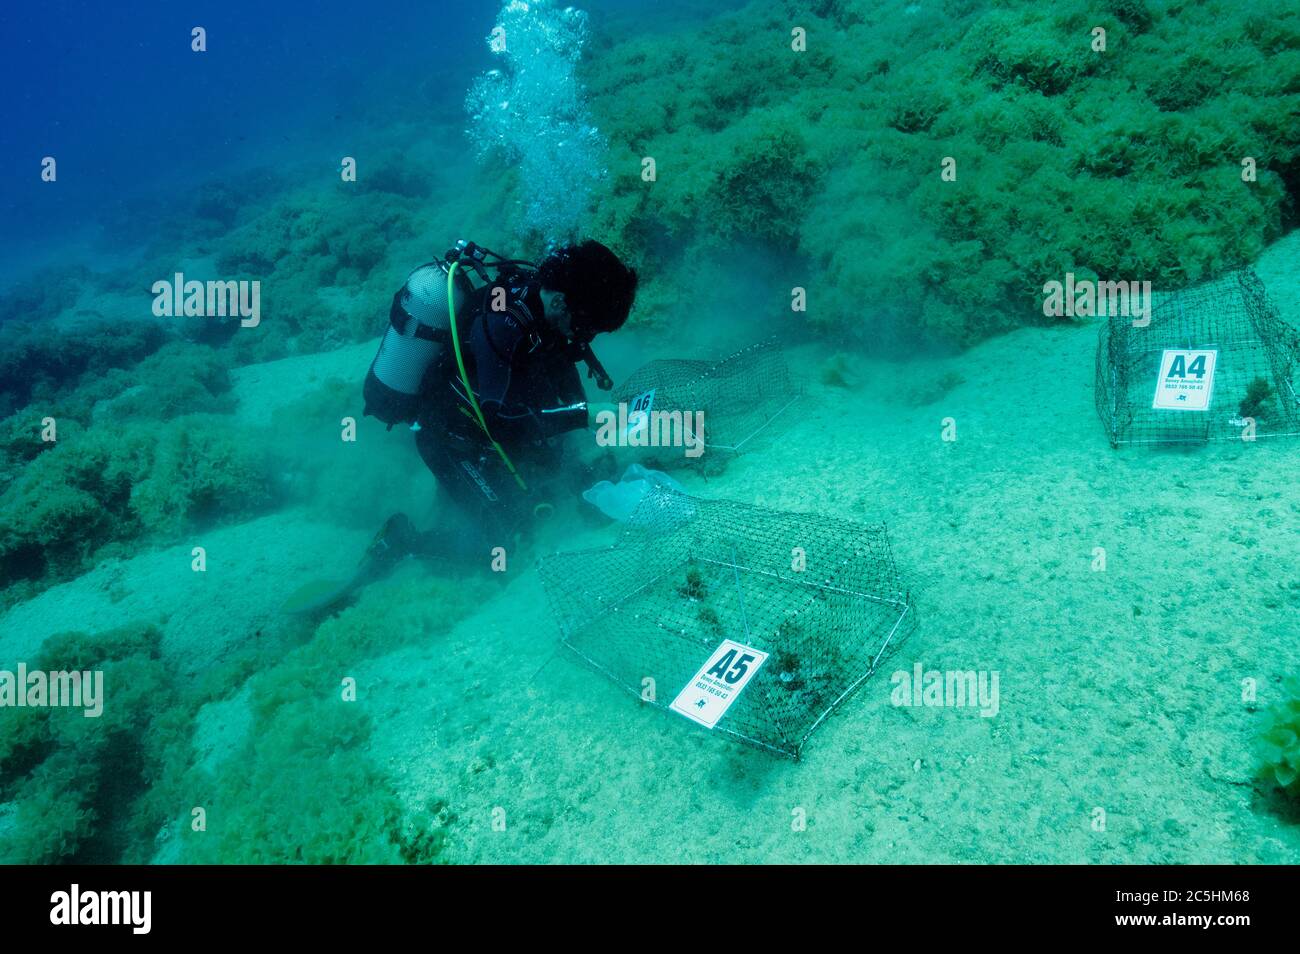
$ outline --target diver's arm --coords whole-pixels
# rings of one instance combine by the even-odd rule
[[[523,361],[525,336],[517,322],[510,320],[504,315],[485,312],[473,341],[476,370],[476,390],[480,407],[492,432],[497,427],[508,429],[517,427],[520,419],[529,417],[529,408],[508,403],[507,398],[516,369]]]
[[[572,365],[564,371],[547,372],[545,368],[554,366],[554,360],[540,368],[529,368],[534,343],[516,316],[507,312],[496,314],[485,313],[480,336],[476,337],[476,362],[478,369],[478,398],[490,431],[533,439],[557,437],[570,431],[583,430],[591,426],[591,417],[580,379]],[[549,393],[539,401],[525,395],[532,389],[526,385],[520,389],[522,397],[512,397],[512,385],[517,375],[535,374],[558,374],[553,387],[541,389]],[[540,356],[535,360],[548,360]]]
[[[541,408],[539,413],[543,421],[543,429],[552,436],[575,430],[581,430],[590,426],[590,421],[587,402],[577,402],[572,404],[553,408]]]

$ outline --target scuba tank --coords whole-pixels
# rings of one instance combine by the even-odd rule
[[[390,426],[414,421],[418,412],[418,397],[425,374],[442,350],[450,344],[448,328],[448,266],[440,261],[423,265],[413,271],[395,295],[390,310],[389,323],[366,377],[363,389],[364,413],[377,418]],[[461,314],[473,287],[465,273],[459,269],[455,281],[455,308]]]

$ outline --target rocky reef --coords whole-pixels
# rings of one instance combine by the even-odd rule
[[[1300,184],[1300,10],[1224,4],[1115,0],[1106,4],[1005,2],[872,3],[832,0],[811,5],[755,3],[690,30],[614,43],[596,53],[587,66],[593,109],[611,143],[611,189],[596,202],[597,232],[646,263],[647,287],[691,258],[743,235],[779,245],[795,258],[771,292],[773,308],[787,308],[790,284],[809,286],[809,321],[830,333],[909,348],[923,343],[956,348],[1034,320],[1042,283],[1068,270],[1177,288],[1252,258],[1295,221]],[[656,159],[657,181],[641,180],[643,157]],[[806,51],[791,49],[795,27],[806,30]],[[1093,50],[1094,27],[1105,30],[1105,51]],[[940,178],[945,157],[956,165],[953,182]],[[1242,181],[1245,160],[1255,163],[1255,181]]]

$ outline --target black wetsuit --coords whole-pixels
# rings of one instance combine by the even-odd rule
[[[536,504],[546,501],[544,488],[560,467],[562,434],[587,427],[588,415],[580,374],[558,334],[543,324],[541,296],[508,286],[505,311],[489,308],[494,284],[477,290],[466,303],[473,318],[460,340],[467,374],[490,433],[512,461],[529,490],[520,487],[483,432],[466,398],[453,350],[448,344],[424,378],[416,441],[420,455],[463,518],[458,526],[438,526],[427,534],[420,549],[432,555],[488,559],[493,546],[511,547],[515,534],[524,530]]]

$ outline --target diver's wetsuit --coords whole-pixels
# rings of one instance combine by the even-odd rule
[[[425,555],[486,560],[493,546],[511,546],[515,534],[524,530],[534,507],[545,500],[538,485],[560,465],[560,435],[587,427],[588,415],[580,374],[559,338],[542,324],[542,304],[535,290],[522,299],[509,294],[506,310],[497,312],[487,306],[495,284],[478,289],[467,302],[472,321],[460,341],[466,370],[491,435],[508,455],[530,490],[521,489],[479,426],[468,403],[451,347],[445,348],[424,378],[416,442],[419,453],[463,518],[464,527],[439,527],[423,535],[417,550]]]

